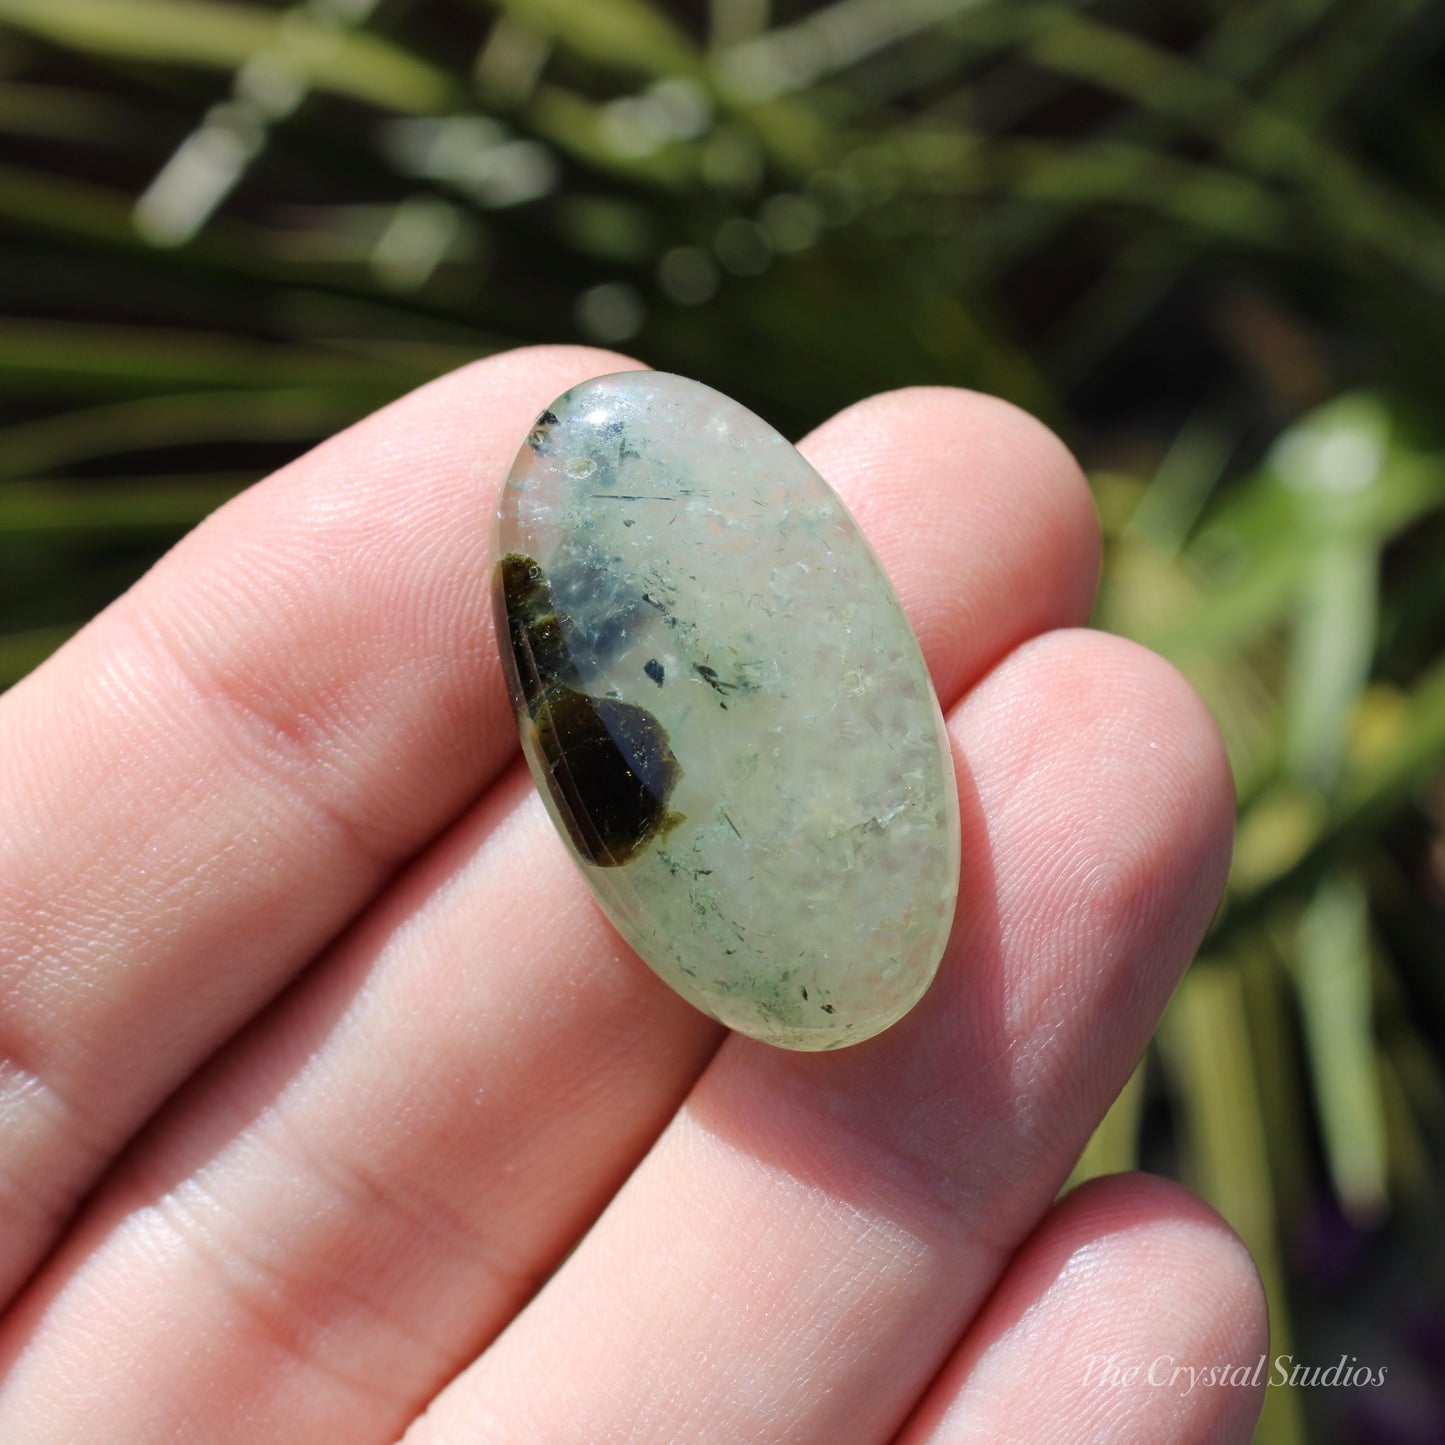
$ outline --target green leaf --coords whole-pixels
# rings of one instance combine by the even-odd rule
[[[701,75],[704,61],[695,44],[658,8],[642,0],[494,0],[521,23],[552,38],[568,50],[599,65],[660,77]]]
[[[326,386],[372,394],[379,402],[429,376],[429,371],[307,346],[267,344],[233,336],[153,328],[93,325],[72,322],[0,320],[0,381],[9,389],[74,396],[83,392],[152,392],[158,389],[254,388],[271,392],[282,387]]]
[[[1329,1170],[1342,1208],[1361,1227],[1379,1222],[1387,1207],[1385,1127],[1380,1068],[1374,1039],[1370,971],[1370,943],[1367,896],[1359,879],[1351,872],[1338,872],[1324,878],[1301,916],[1297,932],[1295,973]]]
[[[1287,201],[1249,177],[1223,167],[1177,158],[1151,147],[1107,139],[1068,143],[1021,139],[984,139],[973,134],[920,127],[858,144],[852,155],[854,163],[888,167],[921,189],[948,195],[1000,195],[1069,210],[1107,204],[1146,212],[1195,231],[1270,249],[1284,247],[1292,221]]]
[[[0,0],[0,22],[71,49],[128,60],[235,70],[263,53],[310,85],[400,111],[435,112],[459,97],[453,77],[373,35],[324,24],[302,7],[279,11],[218,0]]]
[[[1315,240],[1333,247],[1343,240],[1366,247],[1432,292],[1445,292],[1445,231],[1434,214],[1332,145],[1315,128],[1266,103],[1258,103],[1227,78],[1122,29],[1063,9],[1039,8],[1038,31],[1028,51],[1038,63],[1110,90],[1144,109],[1168,117],[1212,141],[1242,169],[1310,196],[1316,212]]]
[[[1271,1355],[1290,1349],[1291,1334],[1263,1117],[1268,1104],[1261,1096],[1253,1057],[1242,980],[1238,969],[1227,961],[1213,960],[1195,965],[1185,977],[1160,1027],[1160,1040],[1184,1119],[1188,1179],[1239,1233],[1255,1259],[1270,1305]],[[1304,1445],[1299,1399],[1292,1389],[1267,1390],[1266,1411],[1258,1437],[1280,1445]]]
[[[77,630],[80,623],[54,625],[12,633],[0,633],[0,690],[9,687],[29,673],[49,656]]]
[[[354,420],[367,409],[364,400],[348,393],[300,390],[268,392],[206,392],[172,395],[158,394],[17,424],[0,432],[0,478],[24,478],[82,461],[189,443],[242,440],[317,440]]]
[[[72,483],[0,482],[0,535],[114,536],[139,533],[173,534],[193,526],[255,479],[247,474],[210,477],[118,478]]]
[[[1360,757],[1352,754],[1322,816],[1311,813],[1308,837],[1242,886],[1231,883],[1230,907],[1214,933],[1215,945],[1221,947],[1237,932],[1254,924],[1282,898],[1315,886],[1334,856],[1370,843],[1381,826],[1409,799],[1413,791],[1445,767],[1445,661],[1425,673],[1391,711],[1391,717]],[[1294,791],[1302,807],[1312,798],[1317,809],[1322,806],[1317,794]],[[1253,809],[1241,820],[1241,846],[1252,821]]]
[[[1139,1131],[1145,1099],[1145,1063],[1141,1060],[1093,1134],[1073,1170],[1067,1188],[1073,1188],[1089,1179],[1138,1168]]]
[[[1374,399],[1358,397],[1335,402],[1289,433],[1276,448],[1272,465],[1285,480],[1297,502],[1289,532],[1303,559],[1293,622],[1294,635],[1286,693],[1287,725],[1284,767],[1295,779],[1326,787],[1339,773],[1355,708],[1367,682],[1374,653],[1378,612],[1379,528],[1367,524],[1386,512],[1381,486],[1390,447],[1388,419]]]

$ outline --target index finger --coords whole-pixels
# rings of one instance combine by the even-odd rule
[[[587,377],[638,364],[591,348],[542,347],[490,358],[435,382],[343,433],[225,506],[0,705],[0,1233],[0,1304],[17,1288],[106,1163],[163,1097],[337,932],[399,863],[456,815],[512,754],[517,742],[492,641],[486,566],[488,492],[478,479],[503,474],[531,419],[559,393]]]

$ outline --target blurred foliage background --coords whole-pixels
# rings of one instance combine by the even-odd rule
[[[1270,1389],[1261,1442],[1445,1440],[1445,1246],[1439,1229],[1445,1139],[1445,454],[1440,378],[1445,357],[1445,10],[1416,0],[117,0],[0,0],[0,687],[23,675],[218,502],[312,442],[453,364],[516,343],[576,338],[621,346],[736,395],[793,434],[877,388],[936,381],[996,391],[1039,413],[1068,438],[1093,476],[1109,549],[1097,623],[1155,646],[1191,676],[1221,720],[1238,780],[1240,837],[1227,903],[1145,1061],[1079,1164],[1079,1175],[1140,1164],[1184,1177],[1226,1214],[1254,1249],[1272,1298],[1276,1350],[1324,1366],[1344,1355],[1389,1373],[1385,1389]]]

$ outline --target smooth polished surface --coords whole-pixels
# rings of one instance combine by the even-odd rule
[[[518,455],[499,504],[494,581],[498,632],[526,754],[546,803],[599,903],[636,952],[673,988],[732,1028],[786,1048],[818,1050],[854,1043],[887,1028],[919,999],[935,972],[950,930],[959,870],[958,808],[950,753],[925,664],[891,585],[845,507],[790,443],[743,407],[701,384],[667,374],[635,372],[599,378],[572,389],[542,413]]]

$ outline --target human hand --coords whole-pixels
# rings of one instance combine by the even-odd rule
[[[534,416],[570,384],[633,364],[603,352],[544,347],[491,358],[420,390],[236,498],[0,704],[0,1298],[0,1440],[19,1442],[427,1442],[684,1442],[1247,1441],[1260,1399],[1250,1388],[1190,1389],[1103,1364],[1252,1362],[1265,1348],[1263,1295],[1243,1246],[1203,1204],[1164,1181],[1120,1175],[1053,1202],[1080,1149],[1135,1063],[1219,898],[1229,855],[1233,793],[1215,729],[1192,691],[1165,663],[1128,642],[1084,630],[1098,570],[1098,533],[1085,483],[1057,439],[1006,403],[943,388],[882,395],[839,414],[801,445],[869,534],[912,619],[948,720],[962,797],[963,863],[957,922],[938,979],[917,1009],[883,1036],[838,1053],[795,1055],[729,1035],[673,995],[623,945],[587,895],[522,766],[491,629],[486,545],[491,496]]]

